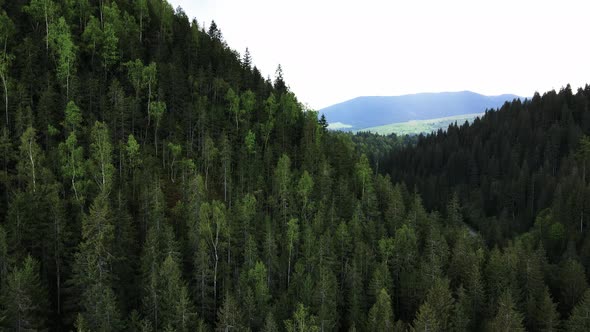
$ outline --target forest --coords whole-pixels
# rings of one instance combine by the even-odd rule
[[[327,131],[327,120],[301,104],[285,82],[280,65],[273,79],[263,77],[248,49],[241,54],[228,46],[214,21],[207,28],[163,0],[0,0],[0,329],[8,331],[590,331],[590,292],[587,275],[590,264],[590,189],[586,166],[590,159],[590,86],[573,92],[569,86],[524,100],[514,100],[474,121],[426,135],[401,137]]]

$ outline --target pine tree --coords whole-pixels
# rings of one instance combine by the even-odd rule
[[[112,288],[113,277],[110,271],[113,260],[114,225],[112,220],[111,209],[106,193],[101,193],[95,200],[90,208],[89,215],[83,218],[82,229],[82,239],[74,268],[75,274],[75,282],[81,292],[82,317],[90,330],[99,331],[112,331],[120,329],[120,314],[118,308],[117,300]]]
[[[413,324],[412,331],[424,331],[422,332],[431,331],[444,331],[442,328],[440,323],[437,319],[437,314],[434,309],[430,305],[429,303],[425,303],[420,307]]]
[[[392,309],[390,297],[385,289],[381,289],[377,296],[376,302],[370,310],[367,323],[367,329],[371,331],[391,331],[393,327],[395,322]]]
[[[577,332],[588,331],[590,328],[590,290],[588,290],[584,293],[580,302],[574,307],[568,320],[566,323],[567,330],[573,332]]]
[[[504,291],[500,297],[498,301],[498,310],[494,318],[491,322],[491,328],[495,331],[525,331],[523,324],[523,318],[521,314],[517,311],[516,306],[509,291]]]
[[[7,330],[21,331],[36,330],[41,330],[47,328],[48,324],[47,317],[48,312],[47,291],[40,281],[39,274],[39,263],[32,256],[27,256],[22,263],[22,266],[15,267],[8,277],[1,293],[1,298],[4,305],[2,324]]]
[[[233,297],[230,294],[226,294],[224,301],[222,305],[219,309],[217,316],[217,329],[220,331],[226,331],[235,330],[239,331],[243,329],[242,320],[242,314],[240,310],[240,307]]]

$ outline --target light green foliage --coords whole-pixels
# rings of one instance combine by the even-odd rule
[[[129,61],[124,64],[128,71],[128,77],[132,85],[136,91],[136,97],[145,86],[144,75],[144,64],[139,58],[133,61]]]
[[[77,133],[80,129],[82,120],[82,116],[80,110],[74,102],[70,101],[66,106],[65,115],[64,126],[68,135],[65,142],[60,143],[59,147],[61,166],[62,176],[69,181],[76,199],[80,203],[84,203],[85,195],[84,197],[85,188],[87,184],[84,178],[86,172],[84,162],[84,152],[83,147],[78,144]]]
[[[143,32],[144,28],[149,22],[149,18],[150,18],[148,10],[148,1],[146,0],[138,0],[134,1],[134,9],[138,18],[139,22],[139,38],[140,44],[143,40]]]
[[[75,132],[71,132],[65,142],[60,143],[59,147],[61,166],[61,171],[64,178],[69,181],[77,201],[81,203],[84,203],[84,189],[86,185],[84,178],[86,171],[84,165],[83,147],[79,145]]]
[[[57,56],[58,63],[57,70],[57,77],[66,88],[66,97],[69,97],[69,88],[71,76],[76,72],[75,62],[77,55],[77,47],[74,42],[68,25],[63,17],[60,17],[56,22],[50,26],[50,46]]]
[[[8,16],[5,11],[0,9],[0,42],[3,44],[0,44],[1,49],[0,52],[0,78],[2,82],[4,89],[5,117],[6,119],[5,126],[8,126],[9,121],[8,106],[8,78],[9,70],[14,59],[13,55],[7,53],[7,44],[8,40],[14,33],[15,28],[13,22]]]
[[[254,311],[252,317],[250,317],[251,323],[253,327],[260,327],[268,310],[271,298],[270,290],[267,284],[267,270],[265,264],[258,260],[255,265],[247,271],[248,291],[252,296],[252,306],[248,310]]]
[[[29,14],[33,19],[39,23],[41,23],[45,26],[46,34],[46,51],[49,47],[50,33],[50,24],[52,24],[54,19],[58,12],[58,5],[52,0],[31,0],[30,4],[23,7],[23,12]]]
[[[86,48],[91,50],[93,56],[100,49],[102,40],[102,30],[100,25],[100,21],[95,17],[91,16],[82,35],[82,39],[87,43]]]
[[[217,297],[217,276],[218,268],[221,252],[221,247],[226,238],[227,232],[226,208],[224,204],[218,201],[214,201],[211,203],[203,203],[200,208],[200,227],[199,231],[203,241],[205,241],[210,250],[211,258],[213,265],[214,297],[215,301]]]
[[[361,194],[362,200],[364,201],[366,196],[366,192],[371,191],[371,182],[372,172],[367,156],[363,154],[355,166],[355,173],[358,183],[357,181]]]
[[[156,63],[153,62],[148,65],[142,68],[141,76],[144,83],[148,88],[148,98],[152,97],[153,90],[155,89],[155,85],[157,81],[157,68]],[[137,59],[134,65],[134,70],[137,70]],[[148,112],[149,110],[149,104],[148,106]],[[136,75],[136,73],[133,74]]]
[[[151,105],[149,112],[149,116],[154,120],[156,124],[157,129],[158,125],[162,118],[164,113],[166,110],[166,103],[162,102],[153,102]]]
[[[80,127],[82,123],[82,115],[80,110],[76,104],[72,101],[69,101],[66,107],[65,114],[64,126],[67,133],[72,133],[77,131]]]
[[[250,130],[249,130],[247,134],[246,133],[245,142],[246,148],[249,154],[254,154],[256,151],[256,138],[255,133]]]
[[[138,143],[133,134],[129,134],[126,147],[126,151],[130,169],[134,169],[140,166],[141,164],[140,147]]]
[[[96,121],[92,129],[91,136],[92,142],[90,146],[91,152],[91,169],[92,169],[95,181],[101,193],[107,193],[110,191],[112,184],[114,171],[114,167],[112,163],[112,145],[110,141],[110,137],[108,127],[104,123]]]
[[[6,50],[9,37],[10,39],[14,35],[15,31],[15,27],[13,22],[4,10],[0,10],[0,48],[2,51],[2,53],[6,53]]]
[[[321,330],[317,324],[317,317],[310,315],[309,311],[303,304],[299,303],[296,307],[296,310],[294,311],[292,319],[287,320],[284,322],[285,328],[287,332],[317,332]]]
[[[38,176],[40,173],[40,165],[43,157],[42,152],[36,140],[36,130],[30,126],[23,134],[20,139],[21,143],[19,148],[20,158],[17,167],[19,174],[27,184],[29,190],[35,192],[37,188]]]
[[[118,44],[119,40],[117,33],[117,26],[120,26],[120,14],[114,2],[112,6],[105,7],[105,21],[102,25],[98,18],[91,16],[89,21],[82,35],[83,40],[87,43],[87,47],[92,53],[93,59],[96,52],[100,56],[101,64],[105,70],[116,64],[119,58]]]

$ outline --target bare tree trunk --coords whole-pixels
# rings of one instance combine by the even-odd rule
[[[5,125],[7,129],[9,124],[8,103],[8,95],[6,78],[5,74],[1,74],[0,77],[2,80],[3,85],[4,89],[5,103],[5,111],[6,123]]]
[[[35,166],[35,162],[32,153],[32,142],[33,138],[32,137],[29,141],[29,157],[31,164],[32,170],[32,174],[33,192],[37,191],[36,190],[36,181]]]

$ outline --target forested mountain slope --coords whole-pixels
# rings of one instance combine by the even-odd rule
[[[226,45],[219,29],[212,23],[207,31],[162,0],[110,1],[0,0],[0,38],[1,127],[0,144],[0,326],[7,331],[201,331],[224,330],[249,331],[422,330],[455,331],[510,328],[587,330],[590,300],[582,257],[562,239],[569,233],[556,222],[556,213],[541,214],[533,231],[493,249],[464,225],[462,213],[474,203],[460,191],[443,202],[433,202],[431,190],[425,187],[428,206],[441,206],[441,213],[425,211],[419,191],[413,190],[417,177],[409,177],[410,188],[381,175],[384,157],[405,155],[410,161],[423,143],[397,154],[401,145],[412,141],[366,134],[329,133],[317,113],[304,109],[287,87],[279,70],[273,82],[263,79],[247,52],[241,57]],[[571,178],[578,185],[584,182],[570,174],[560,164],[555,167],[554,180]],[[547,105],[549,115],[562,103]],[[575,147],[579,135],[572,136],[570,143]],[[538,215],[539,201],[532,212]],[[535,192],[544,191],[540,182]]]
[[[417,144],[390,155],[385,167],[394,179],[404,180],[408,186],[416,187],[421,193],[428,208],[440,209],[455,191],[468,204],[467,208],[470,219],[488,233],[489,240],[500,241],[508,239],[510,235],[530,229],[538,213],[547,208],[555,220],[563,224],[565,232],[579,247],[586,239],[588,190],[586,180],[588,154],[587,139],[581,140],[590,130],[590,86],[573,94],[569,85],[558,92],[550,91],[542,95],[536,94],[531,100],[509,102],[496,111],[490,111],[481,119],[477,119],[470,125],[450,126],[448,130],[419,138]]]

